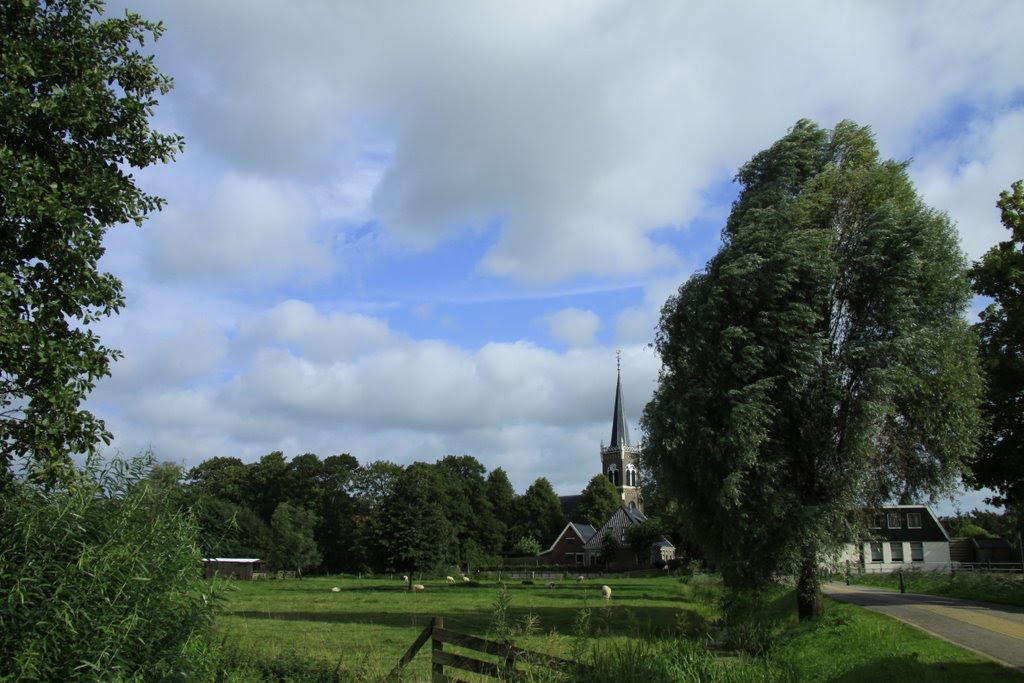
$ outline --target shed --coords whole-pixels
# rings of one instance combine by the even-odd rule
[[[258,558],[241,558],[220,557],[216,558],[204,558],[203,562],[205,579],[214,577],[251,580],[265,570],[265,561]]]

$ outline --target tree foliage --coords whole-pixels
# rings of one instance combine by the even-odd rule
[[[853,509],[892,500],[906,501],[952,490],[973,450],[978,431],[980,381],[972,335],[963,317],[969,294],[966,266],[948,218],[922,204],[906,175],[906,164],[880,160],[870,130],[845,121],[830,131],[800,120],[786,136],[742,166],[736,177],[742,188],[726,224],[719,253],[665,304],[655,344],[663,362],[658,387],[642,418],[648,437],[646,457],[659,480],[677,495],[702,546],[720,559],[725,577],[732,587],[758,587],[780,571],[798,576],[798,611],[802,617],[820,615],[819,565],[840,543],[853,539]]]
[[[314,531],[317,521],[316,515],[310,510],[282,501],[277,507],[272,516],[271,527],[272,542],[268,556],[268,564],[273,569],[295,569],[301,577],[302,570],[317,566],[322,559],[314,538]]]
[[[584,489],[581,495],[577,512],[586,522],[596,528],[600,528],[622,504],[622,500],[615,486],[603,475],[598,474],[592,478]]]
[[[395,484],[394,494],[385,500],[381,512],[379,529],[382,543],[391,568],[406,572],[411,577],[413,572],[434,568],[454,560],[455,540],[454,529],[444,513],[444,499],[438,495],[441,487],[436,470],[426,463],[415,463],[406,468]]]
[[[93,452],[99,442],[111,439],[101,420],[79,406],[98,378],[105,376],[117,352],[102,345],[88,326],[120,309],[124,299],[118,279],[98,270],[104,232],[113,225],[130,222],[140,225],[163,201],[140,190],[129,170],[171,160],[184,144],[179,136],[157,133],[148,124],[159,96],[170,90],[172,80],[158,71],[152,59],[137,51],[147,39],[156,39],[164,28],[130,13],[122,18],[102,18],[103,3],[98,0],[15,1],[0,3],[0,212],[0,405],[0,473],[7,474],[15,459],[26,459],[33,477],[52,486],[75,475],[71,454]]]
[[[983,436],[978,454],[972,464],[971,482],[979,488],[986,487],[996,491],[990,502],[1013,511],[1020,525],[1024,525],[1024,181],[1016,181],[1009,190],[1001,193],[997,206],[1000,210],[1002,224],[1010,233],[1010,238],[992,247],[972,269],[974,291],[993,300],[982,312],[976,328],[979,336],[979,351],[987,382],[983,408],[990,427]]]
[[[567,523],[561,509],[561,501],[546,478],[540,477],[529,486],[523,495],[515,500],[516,522],[510,533],[516,538],[528,536],[538,540],[542,547],[548,546]]]

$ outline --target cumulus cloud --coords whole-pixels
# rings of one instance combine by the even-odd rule
[[[573,308],[566,308],[547,315],[544,319],[549,329],[549,333],[556,339],[571,347],[587,346],[595,343],[595,336],[601,325],[601,321],[598,315],[592,311]]]
[[[366,149],[385,150],[386,158],[374,157],[372,209],[394,236],[423,247],[500,222],[500,235],[479,265],[485,273],[545,283],[582,273],[633,274],[674,263],[673,251],[650,241],[650,231],[668,225],[683,226],[702,209],[701,190],[782,133],[800,116],[815,117],[827,126],[846,116],[874,126],[883,142],[900,156],[922,119],[937,119],[955,96],[967,105],[1012,97],[1019,89],[1018,67],[1024,57],[1011,28],[1022,8],[1003,4],[903,6],[840,2],[819,6],[749,4],[740,9],[710,3],[684,7],[617,2],[527,3],[498,10],[477,3],[441,2],[417,7],[302,1],[287,8],[238,2],[157,4],[152,10],[168,22],[167,53],[189,78],[180,78],[197,142],[239,168],[267,176],[308,171],[309,180],[345,177],[366,162]]]
[[[309,240],[311,218],[308,198],[285,183],[273,182],[249,176],[227,175],[201,205],[168,209],[153,225],[153,263],[167,277],[187,278],[197,276],[205,279],[238,281],[267,284],[311,270],[316,271],[325,269],[324,253]]]
[[[950,214],[957,222],[963,248],[972,260],[978,259],[993,245],[1008,238],[1009,232],[1001,225],[999,212],[995,205],[1000,192],[1008,189],[1014,181],[1024,178],[1024,110],[1023,106],[1005,111],[990,119],[976,120],[964,133],[945,145],[933,147],[910,168],[926,201]]]
[[[171,204],[142,231],[112,231],[105,263],[124,278],[130,305],[120,317],[100,325],[104,341],[127,352],[93,397],[125,450],[150,445],[171,459],[235,455],[251,459],[272,450],[355,453],[360,459],[433,460],[449,452],[474,454],[490,468],[503,465],[520,488],[543,473],[564,493],[587,482],[610,420],[615,346],[622,346],[627,410],[635,422],[655,383],[659,364],[649,344],[661,304],[716,247],[729,200],[717,193],[739,166],[804,116],[830,127],[845,117],[873,126],[884,156],[916,159],[910,170],[928,202],[951,213],[973,258],[1003,236],[993,202],[1022,172],[1021,84],[1023,3],[917,4],[844,2],[790,4],[638,3],[616,0],[492,4],[453,0],[401,4],[298,0],[284,6],[265,3],[142,0],[131,8],[166,22],[168,31],[155,47],[157,64],[177,80],[160,107],[161,126],[184,133],[189,150],[175,166],[143,175]],[[498,290],[525,328],[488,339],[488,324],[502,315],[487,297]],[[617,293],[614,302],[564,293],[578,285]],[[538,321],[563,350],[533,339]],[[441,326],[461,300],[481,304],[458,309],[458,325]],[[602,325],[613,328],[614,345],[595,344]],[[621,295],[623,282],[644,283],[642,296]],[[453,268],[463,268],[441,288],[434,279]],[[417,339],[420,328],[445,337]]]

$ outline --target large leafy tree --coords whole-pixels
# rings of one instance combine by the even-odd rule
[[[988,487],[996,492],[990,502],[1007,508],[1017,519],[1018,529],[1024,525],[1024,181],[1016,181],[1008,191],[1002,192],[997,203],[1004,227],[1011,232],[1010,238],[992,247],[972,269],[974,292],[991,298],[992,302],[982,312],[976,328],[980,339],[980,354],[988,382],[983,408],[990,424],[972,466],[972,483],[979,487]]]
[[[317,520],[314,512],[286,502],[281,502],[272,514],[271,527],[271,546],[269,556],[269,565],[275,569],[295,569],[301,578],[302,570],[317,566],[321,561],[321,556],[314,538],[314,532]]]
[[[798,615],[811,618],[822,614],[819,567],[842,542],[854,539],[855,509],[890,500],[906,501],[952,490],[976,444],[981,384],[972,334],[963,316],[970,294],[965,261],[948,218],[921,203],[901,163],[880,160],[870,130],[845,121],[830,131],[800,120],[787,135],[743,166],[736,177],[742,189],[725,226],[720,252],[665,304],[655,344],[663,362],[658,387],[642,418],[648,437],[646,456],[659,481],[676,493],[702,546],[719,558],[730,587],[757,588],[781,571],[797,577]]]
[[[445,501],[441,494],[443,488],[437,466],[416,462],[404,470],[395,483],[393,493],[384,500],[377,526],[387,561],[392,568],[408,573],[410,591],[414,572],[430,569],[453,560],[456,548],[455,531],[445,513]]]
[[[103,18],[101,0],[13,0],[0,5],[0,199],[0,475],[8,478],[15,459],[26,459],[32,478],[52,486],[73,476],[72,453],[89,453],[110,436],[101,420],[79,406],[98,379],[106,375],[117,352],[102,345],[89,325],[119,310],[123,303],[122,285],[115,277],[98,269],[104,233],[110,226],[131,221],[140,225],[163,201],[140,190],[130,171],[170,160],[182,147],[182,138],[153,131],[148,124],[158,97],[171,88],[171,79],[159,72],[152,59],[137,51],[146,39],[157,39],[163,27],[131,13],[119,18]]]
[[[578,513],[585,521],[596,528],[600,528],[622,504],[622,500],[615,486],[604,475],[594,475],[583,491],[579,502]]]
[[[511,536],[516,539],[528,536],[538,540],[543,548],[549,546],[567,522],[562,512],[560,499],[546,478],[541,477],[534,481],[521,496],[516,499],[514,505],[516,512],[516,523],[511,532]]]

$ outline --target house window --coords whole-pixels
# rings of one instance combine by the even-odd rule
[[[914,529],[921,529],[921,513],[907,513],[907,528]]]
[[[890,512],[886,514],[887,520],[887,528],[892,529],[897,529],[901,528],[901,524],[900,513],[896,512]]]
[[[575,562],[577,566],[581,566],[585,564],[584,556],[585,555],[581,553],[577,553],[576,555],[575,553]]]
[[[882,527],[883,516],[880,514],[872,514],[870,521],[870,528],[875,529],[881,529]]]
[[[878,542],[871,542],[870,545],[871,562],[883,562],[883,554],[882,543]]]
[[[910,548],[911,560],[914,562],[924,562],[923,543],[921,542],[910,542]]]
[[[903,544],[900,542],[891,542],[890,546],[891,562],[903,562]]]

